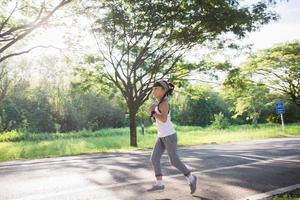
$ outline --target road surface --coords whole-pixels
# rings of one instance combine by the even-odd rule
[[[162,158],[161,162],[165,179],[165,191],[150,193],[145,191],[153,184],[154,179],[150,159],[151,151],[137,151],[125,153],[111,153],[40,159],[4,162],[0,162],[0,200],[51,200],[55,199],[64,200],[95,200],[140,200],[211,200],[226,199],[230,200],[251,199],[259,199],[275,191],[295,189],[300,187],[300,137],[293,137],[221,144],[203,145],[179,148],[178,152],[182,160],[198,177],[199,183],[195,195],[190,195],[187,181],[170,163],[166,153]]]

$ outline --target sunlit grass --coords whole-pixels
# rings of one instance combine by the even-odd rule
[[[138,148],[130,147],[129,136],[129,128],[120,128],[116,129],[105,129],[95,132],[85,131],[65,133],[48,133],[38,134],[20,133],[14,132],[1,134],[0,141],[0,160],[4,161],[6,160],[27,159],[49,157],[84,154],[104,152],[109,152],[130,151]],[[233,126],[225,130],[215,130],[210,127],[206,128],[190,126],[175,126],[178,134],[178,142],[179,146],[202,144],[220,143],[271,138],[284,137],[288,137],[300,135],[300,124],[287,124],[284,131],[282,131],[280,125],[274,124],[268,124],[260,125],[257,129],[249,125]],[[145,131],[145,135],[141,135],[141,131],[138,127],[138,141],[139,149],[145,149],[152,148],[155,142],[156,136],[156,131],[154,127],[148,127]]]

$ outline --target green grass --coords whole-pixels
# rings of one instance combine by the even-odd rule
[[[14,131],[0,134],[0,161],[22,159],[27,159],[62,156],[104,152],[111,152],[130,151],[138,148],[129,147],[129,128],[119,128],[117,129],[104,129],[100,131],[92,132],[86,130],[78,132],[60,133],[22,133]],[[259,128],[255,128],[250,125],[232,126],[228,129],[224,130],[215,130],[209,127],[205,128],[189,126],[175,126],[178,134],[178,142],[179,146],[202,144],[220,143],[241,141],[282,137],[288,137],[300,135],[300,123],[286,125],[284,133],[281,129],[280,125],[274,124],[264,124],[259,126]],[[156,131],[155,127],[148,127],[144,136],[142,137],[140,128],[138,128],[138,141],[139,149],[145,149],[152,148],[154,144],[156,136]]]
[[[279,195],[277,195],[273,198],[271,199],[276,200],[299,200],[300,198],[300,189],[295,189],[297,190],[292,191]]]

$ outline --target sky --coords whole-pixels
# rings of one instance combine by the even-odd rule
[[[254,44],[254,50],[265,48],[269,48],[276,43],[282,43],[280,42],[290,41],[294,39],[300,39],[300,0],[289,0],[288,2],[284,1],[280,2],[276,5],[274,10],[280,15],[280,19],[277,21],[266,25],[258,31],[251,33],[248,38],[245,39],[245,41],[248,41]]]

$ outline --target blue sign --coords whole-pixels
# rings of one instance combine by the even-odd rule
[[[283,102],[280,102],[276,103],[276,112],[279,114],[284,114],[285,112],[284,106]]]

